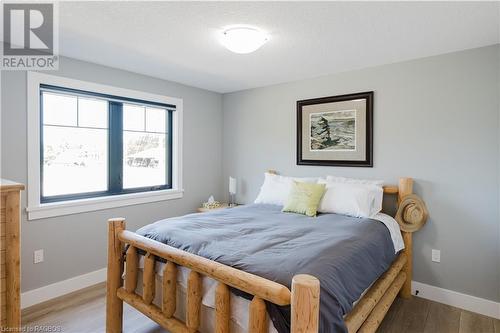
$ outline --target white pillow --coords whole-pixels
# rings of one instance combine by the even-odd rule
[[[271,204],[283,206],[288,197],[290,191],[292,186],[293,181],[299,181],[312,183],[316,183],[318,179],[316,178],[304,178],[288,177],[269,173],[265,173],[265,179],[263,184],[257,197],[253,203],[260,204]]]
[[[375,201],[374,206],[372,210],[373,214],[374,215],[382,210],[383,192],[383,188],[384,180],[371,180],[351,178],[334,176],[327,176],[327,181],[331,181],[343,183],[361,184],[372,185],[382,188],[374,193],[375,197]]]
[[[334,213],[357,217],[372,217],[381,211],[383,191],[382,187],[370,184],[366,184],[347,182],[341,182],[321,180],[318,183],[326,184],[326,190],[319,205],[318,212],[325,213]]]

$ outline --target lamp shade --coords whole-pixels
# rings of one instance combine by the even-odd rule
[[[231,177],[229,177],[229,193],[232,194],[236,194],[237,188],[237,182],[235,178]]]

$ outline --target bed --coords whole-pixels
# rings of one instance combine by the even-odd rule
[[[384,187],[384,195],[398,195],[398,208],[395,218],[396,232],[401,231],[404,250],[400,251],[388,224],[380,217],[380,223],[333,214],[323,214],[315,218],[283,213],[274,205],[251,205],[204,214],[195,214],[159,221],[134,232],[126,231],[124,218],[109,219],[107,306],[107,332],[121,332],[123,300],[171,332],[329,332],[375,332],[398,292],[403,297],[411,297],[411,234],[420,228],[427,218],[427,211],[421,199],[412,194],[413,179],[403,177],[397,186]]]

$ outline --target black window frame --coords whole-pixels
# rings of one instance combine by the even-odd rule
[[[40,127],[40,203],[48,203],[102,197],[144,192],[151,192],[163,190],[172,189],[173,155],[173,113],[176,109],[176,105],[155,102],[127,97],[99,93],[76,89],[44,84],[40,84],[39,91],[40,119],[39,123]],[[43,169],[44,165],[43,118],[43,92],[49,92],[74,95],[85,97],[95,97],[106,100],[108,104],[108,187],[107,191],[99,191],[59,195],[47,196],[43,195],[44,174]],[[123,187],[123,105],[129,103],[144,106],[148,106],[165,108],[167,113],[166,120],[166,134],[167,138],[166,151],[166,176],[167,184],[161,185],[140,187],[125,189]]]

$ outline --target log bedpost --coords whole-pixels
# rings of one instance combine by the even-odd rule
[[[402,231],[402,234],[405,247],[404,252],[407,258],[405,266],[404,265],[403,270],[406,274],[406,279],[400,291],[400,296],[406,299],[411,298],[411,292],[412,270],[412,233],[410,232]],[[398,204],[399,205],[404,197],[413,193],[413,178],[401,178],[399,181]]]
[[[411,298],[412,266],[412,233],[419,230],[426,222],[428,218],[428,210],[423,200],[413,193],[413,180],[410,178],[401,178],[399,184],[398,209],[395,218],[400,226],[404,242],[405,248],[404,252],[407,258],[406,264],[403,269],[406,275],[406,279],[400,292],[400,296],[404,298]]]
[[[123,302],[117,295],[117,290],[122,287],[123,282],[122,278],[123,268],[123,257],[122,253],[123,249],[123,244],[118,238],[118,233],[125,229],[125,218],[114,218],[108,220],[108,254],[107,277],[106,311],[106,333],[121,333],[122,329],[123,306]]]
[[[291,333],[317,333],[319,328],[319,318],[320,284],[319,280],[311,275],[300,274],[293,277],[291,295]]]

